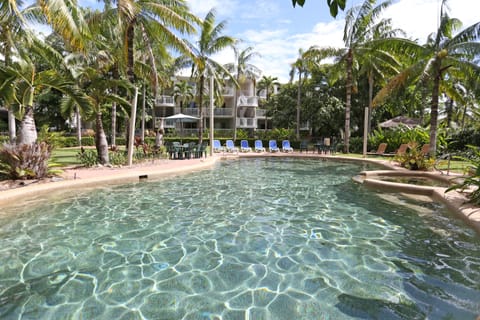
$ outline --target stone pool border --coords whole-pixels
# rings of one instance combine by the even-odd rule
[[[157,160],[153,162],[135,166],[122,168],[66,169],[61,180],[44,183],[32,183],[22,187],[0,191],[0,206],[11,205],[16,205],[15,200],[28,200],[28,197],[38,197],[55,192],[63,192],[68,189],[69,191],[87,187],[99,187],[107,185],[120,184],[132,182],[138,182],[144,179],[155,179],[186,174],[211,167],[219,160],[228,159],[264,157],[288,157],[311,158],[328,161],[357,162],[370,163],[382,166],[389,170],[364,171],[359,174],[363,177],[357,181],[368,187],[388,192],[396,192],[423,195],[428,196],[435,201],[443,204],[451,211],[467,222],[476,232],[480,235],[480,208],[465,203],[466,199],[463,194],[456,192],[445,193],[446,188],[422,186],[384,181],[375,178],[379,175],[402,176],[422,176],[447,181],[453,177],[429,172],[413,172],[396,166],[391,160],[355,158],[332,155],[322,155],[310,153],[266,153],[240,153],[236,154],[218,153],[211,157],[200,159],[178,160]]]

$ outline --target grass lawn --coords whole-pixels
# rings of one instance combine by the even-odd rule
[[[82,165],[76,156],[80,151],[80,148],[55,148],[52,153],[52,155],[51,162],[52,162],[59,165],[63,167],[79,165]]]

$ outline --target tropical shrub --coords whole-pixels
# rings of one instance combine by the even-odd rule
[[[57,148],[63,146],[62,139],[63,141],[63,132],[54,132],[49,130],[49,126],[45,124],[40,129],[38,133],[38,141],[43,142],[44,142],[49,145],[53,148]]]
[[[464,191],[468,189],[470,191],[467,195],[470,202],[479,205],[480,203],[480,150],[477,146],[468,145],[467,147],[471,150],[474,155],[473,157],[469,159],[462,157],[456,157],[457,159],[465,161],[469,163],[467,170],[468,177],[463,180],[463,182],[456,184],[449,188],[448,188],[446,192],[457,190]]]
[[[403,154],[395,156],[394,160],[401,164],[401,166],[406,168],[410,170],[429,170],[433,168],[435,160],[429,158],[421,152],[421,146],[416,142],[409,142],[407,151]]]
[[[462,151],[470,152],[473,150],[467,146],[472,145],[480,147],[480,131],[472,129],[467,129],[451,134],[447,139],[449,144],[449,148],[451,152],[464,152]]]
[[[44,142],[39,143],[29,144],[18,144],[14,145],[5,143],[0,151],[0,174],[7,179],[23,179],[39,179],[58,174],[60,170],[53,170],[54,164],[49,164],[49,160],[51,156],[52,146]]]
[[[380,128],[373,131],[373,132],[369,138],[368,145],[368,150],[373,150],[377,148],[380,143],[387,143],[387,149],[386,151],[391,153],[398,149],[401,144],[407,144],[411,142],[415,142],[419,145],[428,144],[430,139],[429,129],[418,126],[413,128],[401,125],[395,128],[384,130]],[[439,129],[437,137],[438,150],[446,149],[447,142],[445,138],[445,131]]]
[[[77,155],[77,157],[82,165],[86,167],[91,167],[97,165],[98,161],[97,151],[93,150],[86,150],[82,149]]]

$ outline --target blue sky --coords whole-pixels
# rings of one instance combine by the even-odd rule
[[[233,36],[242,40],[241,49],[251,45],[261,56],[251,62],[262,70],[264,75],[277,77],[282,82],[286,82],[289,78],[290,64],[296,60],[300,48],[305,50],[313,45],[342,47],[344,20],[344,13],[340,12],[336,19],[330,16],[326,4],[326,0],[306,0],[304,7],[293,8],[290,0],[186,0],[193,12],[202,18],[212,8],[216,8],[218,21],[227,20],[226,34]],[[412,39],[419,39],[421,43],[425,42],[428,35],[436,30],[441,0],[394,0],[393,4],[385,11],[385,17],[391,18],[394,27],[403,28]],[[466,27],[480,20],[480,0],[448,0],[450,17],[459,18]],[[222,63],[233,62],[233,53],[230,49],[214,57]],[[347,7],[364,2],[357,0],[347,0]]]

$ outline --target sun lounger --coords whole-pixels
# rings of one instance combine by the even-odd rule
[[[369,155],[384,155],[387,147],[387,143],[380,143],[377,150],[378,151],[366,153]]]
[[[213,140],[213,151],[216,152],[223,152],[224,150],[224,149],[221,145],[220,141],[218,140]]]
[[[269,143],[269,152],[277,152],[281,150],[278,148],[276,140],[270,140]]]
[[[294,151],[292,147],[291,148],[289,140],[283,140],[282,143],[282,151],[285,152],[292,152]]]
[[[247,140],[241,140],[240,149],[241,152],[251,152],[252,150],[252,149],[249,145]]]
[[[239,148],[235,147],[233,140],[227,140],[226,143],[225,150],[228,152],[234,152],[238,153],[238,149]]]
[[[254,145],[255,152],[264,152],[266,151],[261,140],[255,140],[255,147]]]

